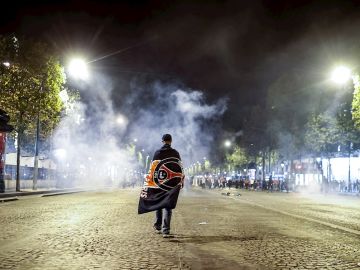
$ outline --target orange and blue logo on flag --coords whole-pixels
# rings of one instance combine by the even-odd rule
[[[176,206],[178,197],[180,190],[183,185],[184,177],[183,169],[181,161],[176,158],[168,158],[161,160],[154,160],[151,164],[149,172],[145,180],[144,186],[141,191],[139,200],[138,213],[141,214],[164,208],[174,209]]]
[[[181,160],[174,158],[167,158],[162,160],[154,160],[151,164],[149,172],[146,177],[144,187],[153,188],[159,188],[166,191],[170,190],[175,187],[183,184],[184,175]]]

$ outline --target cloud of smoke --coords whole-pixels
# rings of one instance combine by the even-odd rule
[[[135,157],[130,156],[126,148],[121,146],[121,142],[119,138],[126,130],[128,120],[123,114],[115,112],[111,99],[111,94],[113,87],[108,79],[97,75],[97,80],[85,85],[81,85],[81,89],[86,87],[85,102],[77,102],[72,110],[67,113],[63,118],[53,137],[54,154],[57,162],[57,178],[59,186],[90,186],[119,185],[120,181],[127,181],[131,178],[140,180],[141,173],[136,166],[133,166]]]
[[[146,167],[145,156],[149,155],[148,165],[155,150],[161,147],[161,138],[163,134],[170,133],[173,137],[173,145],[180,153],[185,166],[196,161],[208,156],[210,148],[214,142],[214,133],[219,124],[217,120],[226,111],[226,100],[222,99],[214,104],[206,104],[203,92],[181,88],[173,84],[154,83],[149,86],[133,84],[131,94],[123,97],[124,101],[120,108],[116,108],[112,101],[112,95],[116,94],[112,85],[104,78],[87,85],[85,100],[76,104],[71,112],[63,118],[53,137],[54,151],[58,166],[58,179],[62,185],[74,185],[101,186],[105,184],[115,185],[121,185],[125,182],[133,182],[142,183],[142,177]]]
[[[149,151],[153,151],[161,146],[161,138],[163,134],[170,133],[173,137],[173,147],[179,151],[184,162],[185,166],[189,164],[207,157],[214,143],[214,134],[219,124],[217,121],[226,109],[226,99],[221,99],[214,104],[210,105],[206,104],[204,96],[202,92],[189,89],[180,88],[176,85],[172,84],[153,83],[149,88],[136,88],[136,97],[141,98],[146,91],[149,99],[147,103],[142,105],[140,109],[136,106],[134,112],[135,118],[129,129],[130,136],[138,138],[139,142]]]

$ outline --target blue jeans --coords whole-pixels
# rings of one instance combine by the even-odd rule
[[[159,230],[161,229],[163,234],[169,234],[170,230],[170,225],[172,213],[172,209],[167,208],[163,208],[156,211],[156,218],[154,226]]]

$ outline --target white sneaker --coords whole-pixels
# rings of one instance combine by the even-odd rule
[[[154,226],[153,225],[154,232],[157,234],[161,234],[161,230],[159,230]]]

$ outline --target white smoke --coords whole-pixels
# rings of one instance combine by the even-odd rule
[[[113,105],[111,101],[111,92],[113,87],[106,78],[97,75],[97,80],[87,84],[82,85],[86,92],[86,104],[81,102],[76,102],[72,109],[63,118],[54,134],[53,139],[54,154],[57,162],[57,178],[59,186],[91,186],[118,185],[125,181],[132,181],[135,179],[140,183],[142,178],[139,168],[134,161],[135,157],[129,154],[126,147],[121,147],[121,142],[118,138],[126,131],[128,120],[123,114],[114,111]]]
[[[173,138],[173,147],[179,151],[185,164],[189,164],[209,156],[210,148],[214,146],[214,133],[219,125],[218,121],[226,109],[226,99],[222,99],[211,105],[206,104],[204,96],[202,92],[189,89],[179,89],[177,85],[156,83],[145,89],[143,88],[137,88],[137,94],[140,99],[145,91],[151,100],[144,106],[136,112],[136,118],[130,126],[129,133],[143,144],[146,149],[154,150],[161,145],[161,138],[163,134],[170,133]]]
[[[141,183],[145,166],[145,156],[149,155],[149,164],[155,149],[161,147],[161,138],[163,134],[170,133],[173,137],[173,145],[180,153],[185,165],[207,157],[210,149],[214,143],[214,133],[219,123],[219,118],[226,109],[226,100],[222,99],[211,105],[206,104],[204,96],[202,92],[189,89],[181,89],[175,85],[155,83],[148,87],[133,86],[131,94],[123,97],[125,101],[121,108],[116,108],[122,112],[115,111],[112,96],[114,92],[113,86],[105,79],[100,79],[86,87],[86,104],[79,102],[62,120],[53,137],[53,142],[58,168],[58,179],[62,185],[81,185],[102,186],[106,184],[118,186],[127,181]]]

